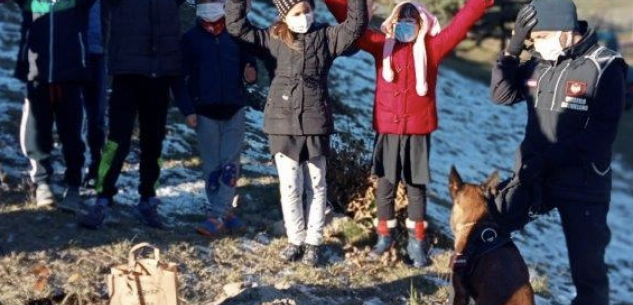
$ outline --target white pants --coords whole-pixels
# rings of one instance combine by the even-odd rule
[[[278,152],[275,156],[275,161],[279,175],[280,185],[281,203],[285,226],[289,242],[296,245],[308,244],[317,246],[323,244],[323,231],[325,223],[325,213],[327,188],[326,183],[326,160],[325,156],[313,158],[305,162],[300,163]],[[305,205],[303,198],[305,190]]]

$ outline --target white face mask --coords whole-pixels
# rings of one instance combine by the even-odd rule
[[[224,10],[224,3],[208,3],[198,4],[196,7],[196,13],[199,18],[207,22],[215,22],[221,19],[225,15]]]
[[[535,39],[534,43],[534,47],[535,51],[539,53],[543,59],[550,61],[558,61],[559,57],[565,55],[564,48],[569,47],[571,44],[571,37],[567,37],[567,46],[563,47],[561,44],[560,39],[564,33],[561,30],[552,37],[545,39]]]
[[[314,21],[314,16],[312,12],[307,14],[303,14],[296,16],[287,16],[285,19],[286,23],[291,31],[297,33],[307,33],[311,26]]]

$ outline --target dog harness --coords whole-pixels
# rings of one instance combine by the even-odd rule
[[[495,222],[489,221],[475,224],[469,237],[463,253],[455,253],[451,258],[450,263],[450,267],[454,274],[459,274],[463,282],[463,287],[467,287],[470,295],[476,296],[468,283],[469,277],[473,274],[478,262],[481,258],[489,253],[507,245],[507,246],[516,247],[513,242],[508,232],[504,230]]]

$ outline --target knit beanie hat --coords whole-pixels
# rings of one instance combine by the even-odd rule
[[[282,17],[286,16],[287,13],[297,4],[306,0],[273,0],[274,5],[275,5],[279,12],[279,16]],[[315,7],[314,2],[314,0],[308,0],[307,1],[313,8]]]
[[[533,31],[573,31],[577,29],[578,23],[577,11],[576,6],[572,0],[535,0],[530,4],[536,9],[536,18],[538,22],[532,30]]]

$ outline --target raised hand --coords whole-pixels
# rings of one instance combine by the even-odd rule
[[[532,5],[528,5],[521,9],[517,17],[514,28],[513,35],[505,51],[510,55],[517,57],[521,54],[524,46],[524,42],[527,38],[530,32],[538,22],[536,18],[536,10]]]

